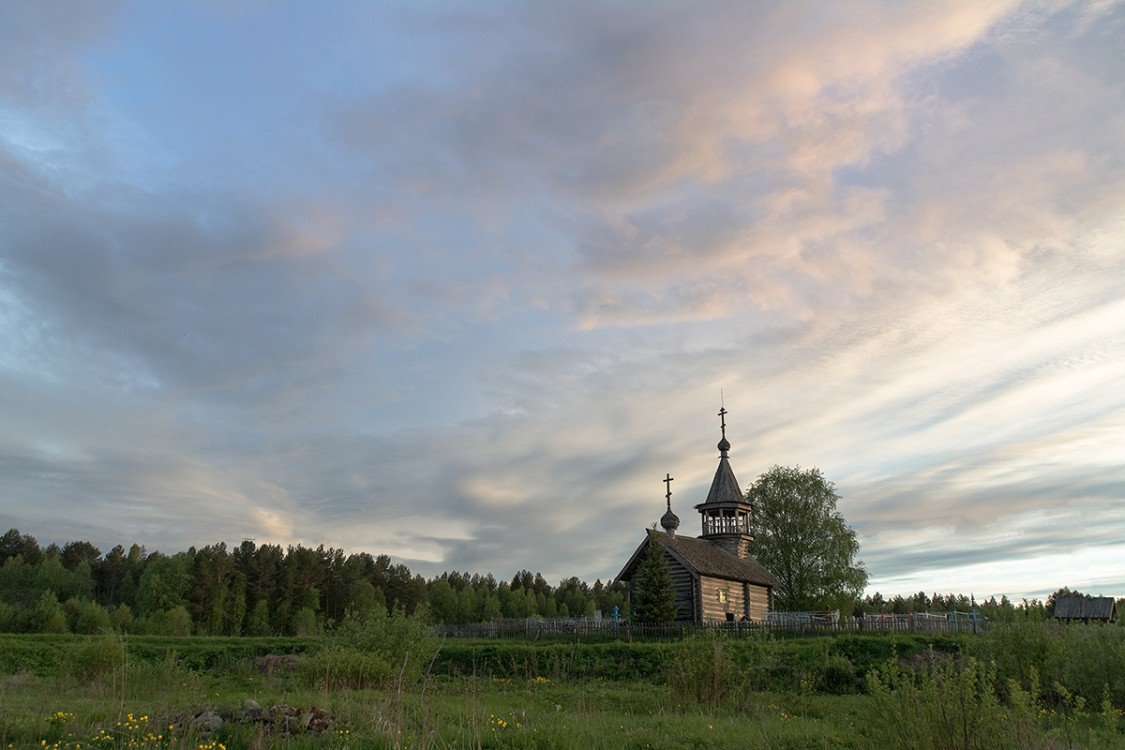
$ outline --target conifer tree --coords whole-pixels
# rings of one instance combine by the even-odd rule
[[[635,612],[637,621],[645,623],[669,622],[674,620],[676,615],[675,595],[671,578],[665,558],[663,547],[657,542],[650,540],[643,559],[638,569],[638,580],[636,590]]]

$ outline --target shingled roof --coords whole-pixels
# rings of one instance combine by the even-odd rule
[[[1063,597],[1056,600],[1054,616],[1058,619],[1074,619],[1111,621],[1116,615],[1115,599],[1111,597],[1080,597]]]
[[[732,469],[725,450],[722,455],[705,502],[696,506],[697,509],[705,506],[718,505],[746,504],[746,500]]]
[[[770,573],[754,558],[740,559],[704,539],[668,535],[650,531],[649,539],[661,544],[697,574],[742,582],[748,582],[770,587],[780,587],[780,581]]]

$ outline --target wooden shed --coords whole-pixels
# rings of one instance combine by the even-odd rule
[[[1057,620],[1070,621],[1080,620],[1084,622],[1113,622],[1117,621],[1116,602],[1113,597],[1095,597],[1078,596],[1059,598],[1055,604],[1054,616]]]

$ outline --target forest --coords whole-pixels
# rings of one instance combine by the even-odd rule
[[[315,635],[330,629],[349,615],[362,617],[373,610],[401,610],[410,615],[424,605],[433,621],[454,624],[489,621],[500,618],[592,616],[597,608],[607,612],[625,605],[624,590],[598,581],[591,585],[572,577],[551,586],[540,574],[522,570],[499,582],[491,575],[446,572],[428,581],[385,555],[349,554],[335,548],[268,545],[245,541],[231,550],[223,542],[168,555],[133,544],[127,549],[119,544],[105,554],[85,540],[41,547],[33,536],[11,529],[0,538],[0,632],[96,633],[108,630],[153,635]]]
[[[449,624],[488,622],[503,618],[592,616],[596,612],[627,611],[625,588],[597,580],[592,585],[572,576],[552,586],[541,574],[519,569],[510,579],[452,571],[427,580],[385,555],[347,554],[336,548],[269,545],[245,541],[231,550],[222,542],[168,555],[136,545],[117,545],[104,554],[87,540],[41,546],[34,537],[13,528],[0,537],[0,633],[97,633],[109,631],[147,635],[280,636],[318,635],[332,630],[349,616],[361,618],[374,611],[402,611],[409,615],[424,609],[431,622]],[[896,596],[885,600],[878,592],[856,601],[852,612],[841,612],[842,616],[923,611],[975,611],[987,619],[1004,622],[1050,619],[1055,598],[1079,593],[1063,587],[1046,599],[1013,602],[1004,597],[978,601],[970,594]]]

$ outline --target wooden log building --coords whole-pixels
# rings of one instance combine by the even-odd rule
[[[700,513],[703,533],[698,537],[678,536],[679,519],[671,510],[670,474],[665,478],[667,510],[661,520],[662,532],[651,528],[615,580],[628,582],[631,599],[635,597],[641,563],[650,545],[660,545],[673,582],[677,610],[676,621],[700,624],[729,621],[763,621],[772,607],[773,591],[780,582],[751,555],[750,507],[739,486],[729,462],[730,443],[725,436],[725,408],[720,410],[722,437],[717,446],[720,452],[719,464],[706,500],[694,508]]]

